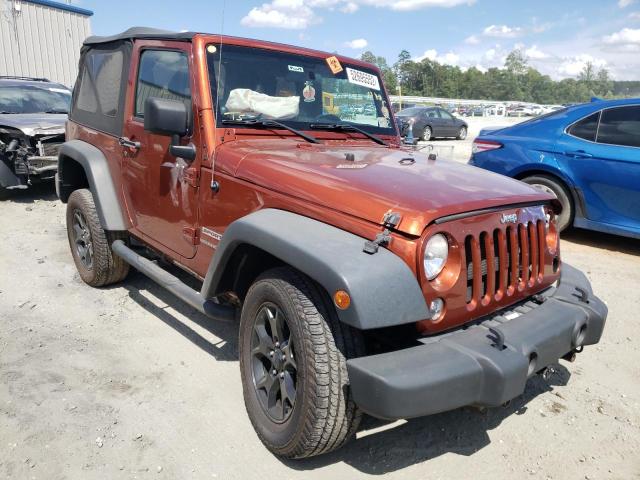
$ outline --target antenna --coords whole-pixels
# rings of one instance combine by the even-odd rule
[[[218,112],[221,111],[219,106],[220,96],[220,79],[222,71],[222,58],[223,54],[222,43],[222,39],[224,31],[224,23],[226,7],[226,0],[223,0],[221,15],[221,23],[219,47],[219,56],[217,73],[216,78],[216,101],[214,109],[214,117],[216,124],[218,120]],[[214,167],[212,170],[211,190],[216,194],[219,190],[219,182],[215,178]],[[217,138],[213,146],[214,149],[213,154],[213,166],[215,164],[217,145]],[[215,67],[214,72],[215,74]]]

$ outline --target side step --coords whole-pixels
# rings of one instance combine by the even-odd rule
[[[176,277],[146,258],[138,254],[127,246],[122,240],[115,240],[112,245],[112,250],[119,256],[137,270],[149,277],[151,279],[200,312],[211,318],[216,320],[231,321],[235,320],[235,308],[230,306],[221,305],[211,300],[204,298],[201,294],[184,283]]]

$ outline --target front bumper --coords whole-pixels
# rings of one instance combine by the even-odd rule
[[[597,343],[600,339],[608,311],[603,302],[593,295],[590,284],[583,273],[564,263],[558,288],[551,288],[525,303],[465,328],[420,340],[423,345],[387,353],[351,359],[347,364],[353,398],[360,408],[372,416],[389,419],[418,417],[442,412],[468,405],[487,406],[498,406],[522,394],[528,378],[578,348]]]

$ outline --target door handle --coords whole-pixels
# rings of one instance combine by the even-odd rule
[[[137,150],[141,149],[141,143],[138,141],[133,141],[126,137],[120,137],[119,139],[118,137],[118,142],[121,146],[132,149]]]
[[[570,151],[563,153],[567,156],[575,158],[593,158],[593,155],[588,153],[584,151]]]

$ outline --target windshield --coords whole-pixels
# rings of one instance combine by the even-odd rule
[[[17,86],[0,86],[0,113],[14,113],[18,114],[31,113],[42,113],[46,112],[55,113],[68,113],[71,99],[71,92],[63,87],[54,85],[32,86],[33,85]]]
[[[212,94],[215,104],[217,99],[217,120],[220,127],[224,120],[238,120],[267,119],[276,120],[298,129],[309,129],[311,125],[344,123],[353,125],[374,134],[395,135],[395,128],[390,120],[389,104],[380,79],[375,71],[346,64],[338,65],[342,70],[334,74],[325,59],[260,49],[227,45],[208,45],[207,53]]]

